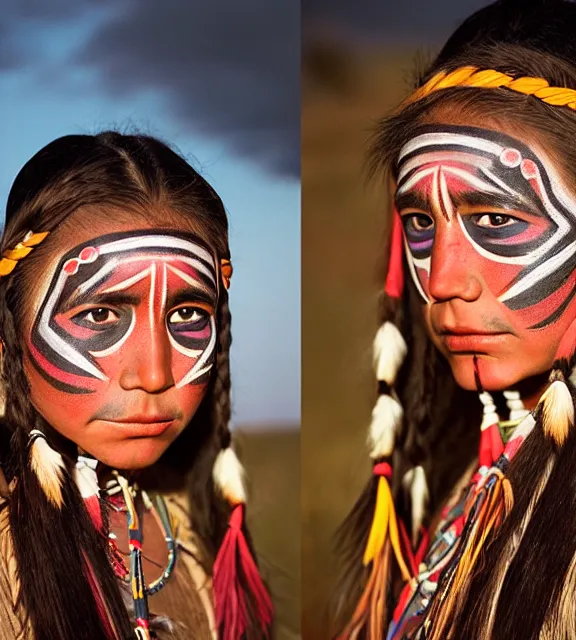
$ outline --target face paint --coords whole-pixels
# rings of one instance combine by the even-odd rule
[[[86,436],[97,427],[101,439],[165,437],[164,441],[173,440],[192,417],[202,397],[215,358],[216,336],[215,314],[219,291],[219,278],[215,256],[194,237],[173,232],[138,231],[110,235],[91,240],[66,253],[57,267],[31,330],[27,344],[26,368],[35,405],[52,426],[94,455],[94,442],[86,442]]]
[[[504,335],[540,341],[541,346],[549,343],[548,360],[553,359],[552,351],[558,344],[566,319],[574,316],[576,235],[576,199],[565,190],[550,160],[513,138],[499,132],[473,128],[437,125],[424,128],[404,146],[399,156],[395,206],[403,221],[407,260],[416,288],[427,305],[430,324],[444,352],[451,355],[475,352],[494,357],[510,342]]]

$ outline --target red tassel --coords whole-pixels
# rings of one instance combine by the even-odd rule
[[[248,612],[244,588],[239,579],[241,575],[246,584],[246,589],[252,594],[256,607],[257,620],[266,635],[273,619],[273,604],[264,586],[242,530],[244,511],[244,505],[240,504],[233,508],[229,521],[228,528],[214,565],[214,592],[217,628],[221,630],[221,640],[237,640],[246,632],[248,621]]]
[[[100,502],[100,499],[98,495],[93,495],[84,499],[84,504],[95,527],[98,532],[103,533],[104,531],[104,526]]]
[[[386,294],[394,298],[401,298],[404,285],[403,258],[403,226],[399,214],[395,212],[394,215],[393,224],[390,247],[390,254],[388,270],[385,287]]]
[[[481,431],[481,437],[479,455],[479,466],[490,468],[503,452],[504,448],[499,428],[497,423],[496,423]]]

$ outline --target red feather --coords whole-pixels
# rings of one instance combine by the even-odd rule
[[[267,634],[273,617],[273,607],[270,597],[265,588],[249,548],[242,529],[244,514],[244,505],[239,504],[233,508],[229,521],[228,528],[214,565],[214,591],[217,627],[221,630],[221,640],[237,640],[246,632],[248,621],[248,612],[245,588],[251,594],[256,605],[256,615],[262,630]],[[242,575],[245,586],[239,581]]]

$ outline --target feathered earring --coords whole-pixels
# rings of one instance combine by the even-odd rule
[[[104,528],[100,500],[100,490],[96,471],[98,464],[97,459],[79,455],[74,470],[74,479],[92,521],[97,531],[102,532]]]
[[[65,464],[61,454],[51,448],[47,441],[45,434],[41,431],[37,429],[33,429],[29,435],[29,456],[31,468],[35,474],[41,487],[47,498],[56,508],[61,509],[63,504],[62,486],[63,480],[63,474],[65,470]]]
[[[243,531],[246,499],[244,483],[245,472],[233,449],[229,446],[219,452],[213,468],[213,481],[232,509],[227,530],[215,561],[213,571],[214,592],[216,613],[216,621],[222,640],[235,640],[243,636],[248,627],[249,621],[246,597],[246,592],[250,592],[256,605],[257,622],[266,636],[269,632],[273,617],[273,605],[260,576],[256,563],[251,553]]]

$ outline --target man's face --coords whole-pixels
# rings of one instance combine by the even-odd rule
[[[561,340],[576,317],[576,199],[563,185],[551,161],[542,153],[498,131],[438,124],[424,128],[403,147],[398,160],[398,176],[395,195],[395,207],[403,222],[407,257],[412,277],[425,305],[424,314],[431,338],[448,359],[457,382],[464,388],[475,389],[474,360],[476,355],[481,382],[489,390],[504,389],[551,368]]]
[[[65,252],[49,276],[34,321],[27,335],[24,363],[34,406],[55,429],[104,463],[120,469],[135,469],[153,464],[188,424],[204,396],[216,349],[215,311],[217,307],[219,270],[213,254],[194,237],[184,233],[149,230],[135,230],[93,238]]]

